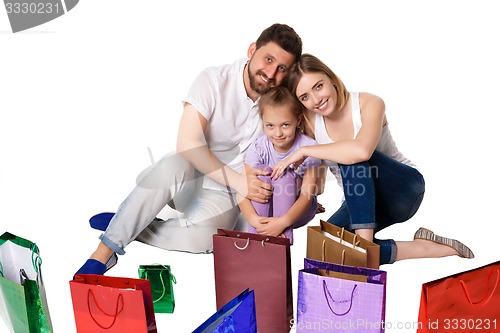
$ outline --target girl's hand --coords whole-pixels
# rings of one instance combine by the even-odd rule
[[[293,164],[294,166],[294,170],[297,170],[298,168],[303,162],[307,156],[305,156],[304,151],[301,147],[294,152],[286,158],[277,163],[273,168],[273,170],[271,174],[271,178],[273,179],[277,179],[283,174],[285,170]]]
[[[259,220],[259,226],[255,229],[261,234],[271,236],[278,237],[283,234],[284,230],[289,226],[288,222],[282,217],[261,217]]]

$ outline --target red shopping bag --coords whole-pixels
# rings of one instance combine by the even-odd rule
[[[96,333],[100,332],[113,333],[129,333],[157,332],[155,317],[149,281],[144,279],[138,279],[87,274],[76,274],[74,280],[70,281],[70,286],[77,332],[82,333]]]
[[[419,325],[417,333],[441,332],[500,332],[500,261],[423,284],[422,289],[419,313]]]

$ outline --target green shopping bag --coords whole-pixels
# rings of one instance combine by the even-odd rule
[[[138,270],[139,278],[150,280],[154,310],[157,313],[174,313],[175,303],[173,286],[176,282],[175,276],[171,272],[170,265],[152,264],[154,265],[140,265]]]
[[[39,254],[39,250],[35,243],[6,232],[0,236],[0,314],[10,331],[14,333],[48,333],[52,332],[52,327],[50,319],[44,286],[41,273],[41,266],[42,262]]]

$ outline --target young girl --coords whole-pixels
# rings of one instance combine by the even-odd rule
[[[474,258],[473,253],[468,247],[456,240],[439,236],[427,229],[421,228],[415,233],[413,241],[397,242],[391,239],[385,240],[374,239],[375,233],[394,224],[406,221],[416,213],[423,199],[425,188],[424,179],[413,163],[398,150],[390,133],[383,100],[377,96],[367,93],[350,93],[333,71],[317,58],[309,54],[304,54],[290,69],[285,83],[307,110],[306,119],[311,126],[311,133],[319,144],[314,146],[299,148],[280,163],[285,167],[301,162],[305,158],[313,157],[323,159],[330,167],[343,189],[345,199],[338,211],[331,216],[328,222],[355,232],[362,237],[380,245],[380,264],[388,264],[401,259],[440,257],[456,255],[466,258]],[[274,169],[271,177],[281,175],[281,169]]]
[[[288,237],[293,244],[293,229],[303,226],[313,218],[318,210],[317,196],[317,168],[321,165],[321,160],[314,158],[306,158],[303,162],[296,166],[296,171],[290,168],[283,170],[281,177],[259,176],[260,179],[269,183],[273,186],[273,197],[266,203],[258,203],[245,198],[238,204],[248,223],[248,231],[273,236]],[[292,94],[285,87],[276,87],[261,97],[258,104],[263,124],[263,135],[257,139],[249,148],[246,154],[245,163],[252,167],[264,170],[271,173],[273,169],[281,168],[280,161],[285,158],[298,148],[316,144],[314,140],[301,132],[302,106]]]

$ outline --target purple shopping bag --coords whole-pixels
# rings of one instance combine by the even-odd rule
[[[386,293],[386,282],[387,272],[374,269],[342,265],[313,260],[305,258],[303,270],[299,270],[296,332],[338,332],[343,331],[364,333],[371,332],[384,333]]]

